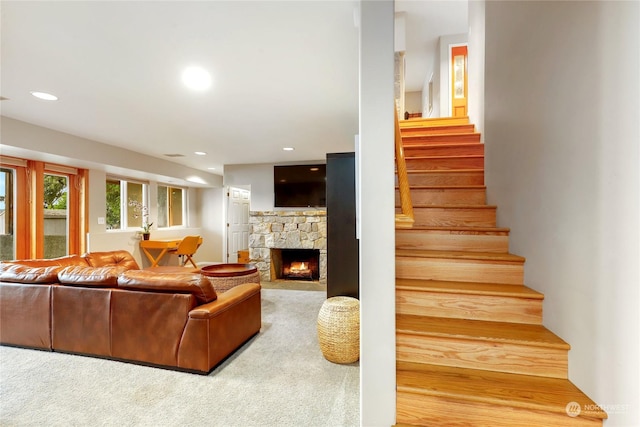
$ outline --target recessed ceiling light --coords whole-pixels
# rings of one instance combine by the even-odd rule
[[[35,97],[36,97],[43,100],[52,101],[58,100],[58,97],[52,94],[51,94],[44,92],[34,91],[29,92]]]
[[[193,153],[197,154],[195,155],[203,156],[207,154],[206,152],[201,151],[197,151]]]
[[[190,176],[186,178],[187,181],[199,184],[207,184],[207,182],[203,179],[197,176]]]
[[[214,167],[209,167],[206,169],[211,170],[216,170],[216,168]]]
[[[319,168],[317,167],[312,167],[311,166],[310,171],[316,172],[314,171],[319,171]]]
[[[196,66],[192,66],[185,69],[182,74],[182,80],[185,85],[189,88],[194,90],[198,90],[202,91],[210,88],[211,84],[211,75],[205,69]]]
[[[294,151],[294,148],[292,147],[285,147],[284,146],[283,151]]]

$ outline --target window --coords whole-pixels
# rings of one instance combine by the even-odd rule
[[[0,255],[2,260],[15,259],[14,230],[14,179],[15,169],[1,168],[0,171]]]
[[[112,178],[108,178],[106,182],[106,224],[108,230],[112,230],[132,228],[141,228],[143,223],[149,223],[148,204],[148,185],[143,183],[128,181]]]
[[[86,215],[85,185],[86,179],[86,170],[66,166],[4,156],[0,156],[0,259],[51,258],[71,254],[79,254],[85,250],[86,223],[83,219]]]
[[[49,259],[64,256],[69,252],[67,247],[69,230],[68,223],[69,217],[67,205],[69,189],[69,177],[64,175],[52,174],[44,173],[43,187],[44,201],[43,205],[44,225],[44,258]]]
[[[183,219],[185,216],[184,189],[176,187],[164,186],[160,185],[158,188],[157,200],[158,206],[158,227],[162,227],[181,226],[185,225]]]

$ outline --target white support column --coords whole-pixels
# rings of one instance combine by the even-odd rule
[[[394,2],[362,0],[360,4],[360,49],[359,152],[360,235],[360,286],[361,320],[360,400],[361,425],[369,427],[395,425],[395,395],[395,223],[394,200],[394,125],[393,121],[394,79]]]

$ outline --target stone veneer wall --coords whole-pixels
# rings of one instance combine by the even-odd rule
[[[327,278],[327,232],[326,211],[250,211],[251,233],[249,237],[249,252],[250,262],[256,265],[261,277],[261,281],[271,281],[271,249],[318,249],[320,258],[319,263],[320,274],[319,283],[326,284]]]

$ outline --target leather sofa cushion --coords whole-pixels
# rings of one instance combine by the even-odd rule
[[[72,285],[78,285],[90,287],[117,287],[118,283],[117,279],[120,273],[126,271],[126,267],[122,266],[90,267],[76,266],[70,266],[62,268],[58,273],[58,280],[61,284]]]
[[[17,264],[34,267],[62,266],[61,267],[78,265],[76,266],[85,266],[89,265],[86,260],[82,257],[77,255],[70,255],[51,259],[33,259],[19,260],[3,261],[3,263],[10,264]]]
[[[2,263],[0,266],[0,281],[5,282],[12,282],[38,284],[50,284],[59,282],[57,274],[61,267],[57,265],[43,266],[33,266],[18,264]]]
[[[83,255],[89,265],[93,267],[118,266],[125,267],[126,270],[135,269],[139,269],[139,266],[131,254],[125,250],[114,250],[116,251],[96,252],[87,253]]]
[[[217,295],[213,286],[208,279],[197,273],[160,273],[142,270],[130,270],[121,274],[118,278],[118,288],[146,291],[185,293],[193,294],[200,304],[216,300]]]

